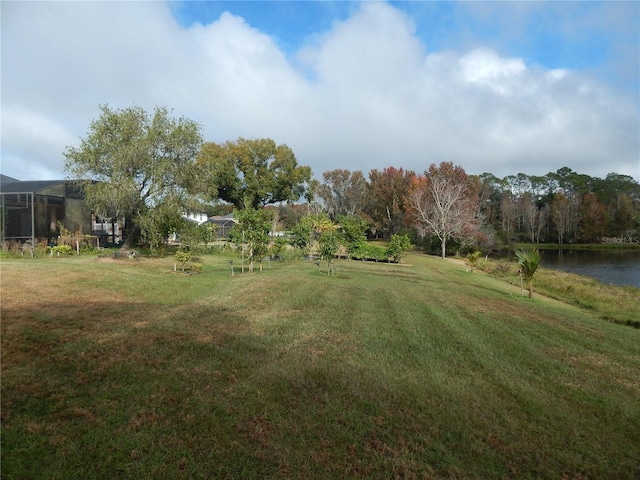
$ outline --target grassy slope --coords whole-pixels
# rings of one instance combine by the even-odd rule
[[[400,266],[339,261],[336,277],[326,277],[311,263],[280,264],[264,273],[230,276],[225,258],[203,257],[204,273],[192,276],[170,273],[171,259],[107,262],[89,257],[2,261],[2,478],[505,478],[637,478],[640,474],[640,330],[597,320],[590,312],[546,298],[521,299],[519,289],[479,272],[467,273],[461,265],[415,254]]]
[[[539,268],[534,277],[534,290],[539,293],[566,303],[578,306],[605,320],[634,327],[640,329],[640,289],[632,286],[624,286],[606,285],[588,277],[551,269]],[[514,285],[520,285],[517,263],[512,262],[483,260],[478,263],[481,269]]]

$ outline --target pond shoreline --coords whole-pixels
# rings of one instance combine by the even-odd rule
[[[540,250],[574,250],[597,251],[607,250],[624,251],[640,251],[640,243],[609,243],[587,244],[559,244],[543,243],[539,244],[531,243],[519,243],[515,244],[503,245],[500,249],[519,249],[536,248]]]
[[[633,244],[526,244],[519,243],[506,246],[502,249],[489,254],[489,258],[501,260],[515,261],[514,252],[519,249],[537,248],[541,254],[541,267],[584,276],[607,285],[629,286],[640,288],[640,245]]]
[[[592,277],[563,270],[549,268],[542,264],[534,276],[533,284],[535,295],[543,295],[570,304],[585,308],[604,320],[615,323],[640,328],[640,318],[638,314],[638,307],[640,299],[640,287],[611,284],[604,283]],[[513,261],[487,259],[479,262],[478,268],[488,274],[501,279],[514,286],[520,286],[517,264]]]

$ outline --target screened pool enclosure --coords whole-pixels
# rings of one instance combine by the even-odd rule
[[[70,181],[61,180],[53,181],[20,181],[3,176],[0,188],[0,241],[17,241],[23,243],[29,241],[33,246],[38,241],[45,240],[50,243],[60,234],[60,224],[69,231],[91,234],[92,230],[92,219],[91,212],[85,203],[81,192],[77,185]]]

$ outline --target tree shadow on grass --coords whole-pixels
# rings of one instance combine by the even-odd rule
[[[212,434],[224,439],[225,449],[232,444],[229,432],[235,429],[233,409],[235,391],[265,355],[265,347],[248,333],[247,321],[228,308],[202,309],[188,304],[168,310],[160,306],[120,301],[82,303],[70,305],[34,301],[31,306],[3,308],[2,339],[2,428],[3,474],[17,478],[51,477],[78,478],[148,477],[155,471],[167,469],[160,477],[170,479],[178,473],[185,454],[162,445],[170,442],[179,450],[216,449]],[[215,416],[217,412],[225,418],[218,426],[202,421],[203,416]],[[202,429],[207,423],[213,430]]]

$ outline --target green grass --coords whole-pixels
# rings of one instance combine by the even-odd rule
[[[634,327],[640,329],[640,288],[629,286],[606,285],[591,278],[583,276],[551,269],[539,268],[533,278],[534,290],[538,293],[579,307],[604,320]],[[484,260],[479,263],[479,267],[483,270],[514,285],[520,285],[517,263],[502,261]]]
[[[201,256],[202,274],[174,273],[172,258],[106,261],[91,257],[2,260],[2,478],[240,478],[639,478],[640,466],[640,330],[603,321],[597,312],[544,297],[520,298],[520,288],[480,272],[466,272],[463,265],[411,253],[401,265],[338,261],[336,275],[329,277],[311,262],[275,264],[265,272],[232,276],[225,256]]]

